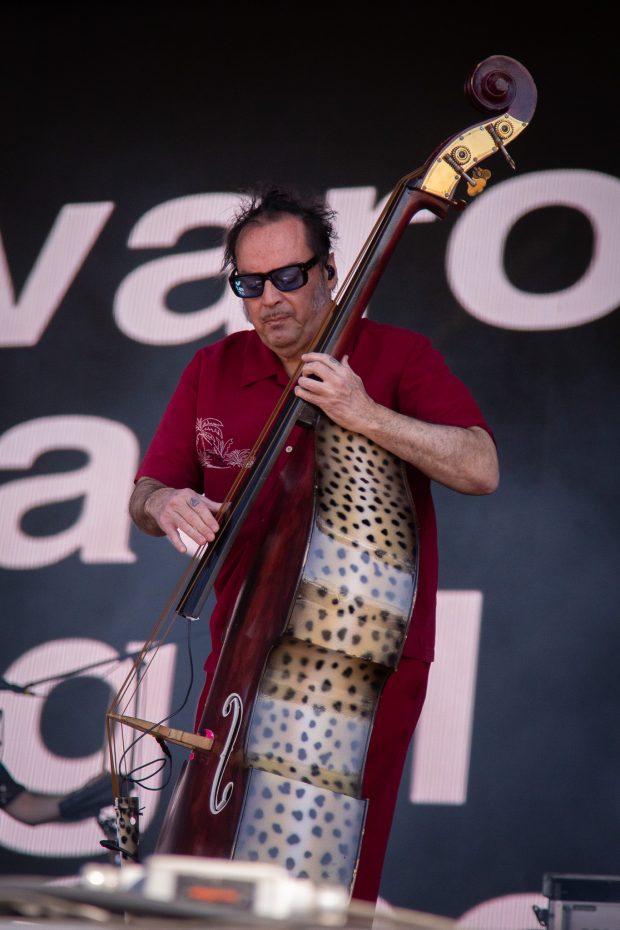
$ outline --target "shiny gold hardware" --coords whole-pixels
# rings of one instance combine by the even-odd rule
[[[452,154],[448,154],[444,156],[444,160],[465,180],[467,181],[469,185],[474,185],[475,181],[465,171],[453,156]]]
[[[451,151],[450,156],[460,165],[467,164],[471,158],[471,154],[470,150],[466,147],[461,145],[456,147]]]
[[[503,155],[507,162],[514,171],[516,167],[515,163],[507,151],[503,142],[512,136],[512,128],[510,124],[507,120],[500,120],[493,124],[488,124],[486,128],[494,142]]]
[[[483,169],[476,166],[471,172],[473,180],[472,184],[468,185],[467,190],[468,195],[473,197],[480,193],[485,187],[488,180],[491,176],[491,172],[487,169]]]
[[[447,142],[437,154],[427,170],[421,173],[415,187],[450,201],[458,184],[462,177],[478,194],[483,187],[480,183],[480,177],[474,176],[474,169],[488,157],[500,150],[511,166],[515,166],[505,150],[505,144],[514,140],[529,124],[506,114],[495,119],[492,124],[487,121],[477,124]],[[455,153],[464,156],[467,152],[467,161],[460,162]]]

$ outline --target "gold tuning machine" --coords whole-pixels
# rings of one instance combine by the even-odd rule
[[[467,187],[467,194],[472,197],[482,192],[486,186],[487,180],[491,177],[491,173],[488,169],[484,169],[479,167],[474,167],[471,171],[471,181]]]
[[[486,129],[492,137],[494,143],[502,154],[513,171],[517,166],[505,147],[503,140],[509,138],[513,132],[513,128],[508,120],[498,120],[495,124],[491,123],[486,125]]]
[[[454,171],[470,185],[474,185],[475,183],[474,179],[468,174],[454,156],[454,153],[444,155],[444,160]],[[469,151],[467,154],[462,156],[463,160],[468,159]]]
[[[444,156],[445,161],[461,178],[467,182],[467,192],[469,196],[475,196],[485,188],[487,180],[491,177],[491,172],[487,169],[483,169],[475,165],[468,173],[458,161],[465,162],[469,160],[470,154],[466,148],[457,148],[453,152]]]

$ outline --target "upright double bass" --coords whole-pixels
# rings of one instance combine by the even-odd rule
[[[173,615],[197,619],[251,507],[259,507],[263,538],[230,618],[217,667],[196,735],[125,717],[120,704],[128,688],[122,689],[107,715],[110,726],[122,722],[185,745],[191,750],[177,783],[157,843],[157,852],[269,862],[286,867],[294,876],[338,883],[352,890],[368,802],[361,796],[366,755],[378,701],[388,678],[400,660],[415,601],[419,555],[416,515],[401,460],[366,438],[342,428],[294,395],[299,371],[294,374],[251,454],[254,464],[241,472],[218,516],[220,531],[214,543],[199,553],[187,573]],[[399,181],[332,305],[310,350],[342,357],[396,245],[414,214],[425,208],[441,219],[462,202],[453,198],[460,181],[472,197],[483,191],[491,172],[481,167],[486,158],[499,151],[514,168],[507,146],[527,127],[536,106],[536,87],[526,68],[512,58],[496,55],[478,64],[466,81],[467,95],[486,118],[442,143],[420,168]],[[274,466],[293,428],[301,423],[305,428],[285,466],[276,475]],[[270,477],[269,506],[261,493]]]

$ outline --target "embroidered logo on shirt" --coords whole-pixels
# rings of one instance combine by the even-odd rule
[[[203,467],[210,468],[249,467],[253,464],[253,460],[250,456],[250,450],[246,449],[240,450],[231,449],[233,439],[224,440],[223,427],[222,421],[214,418],[196,418],[196,445],[198,460]]]

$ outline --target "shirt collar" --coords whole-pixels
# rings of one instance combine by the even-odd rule
[[[276,355],[264,345],[254,330],[249,332],[249,338],[246,344],[241,377],[241,385],[247,385],[260,380],[273,377],[284,387],[288,383],[289,379],[282,364]]]
[[[275,377],[278,383],[285,387],[288,383],[289,378],[280,360],[260,339],[255,330],[250,330],[248,340],[245,347],[245,353],[241,378],[241,384],[246,385],[264,379]],[[361,318],[354,327],[349,344],[348,354],[352,354],[362,329],[363,321]]]

